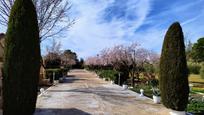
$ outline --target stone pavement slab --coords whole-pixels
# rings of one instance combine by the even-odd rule
[[[146,97],[140,97],[139,94],[129,90],[123,90],[121,86],[111,84],[110,82],[104,81],[100,79],[93,73],[89,72],[85,70],[72,70],[67,78],[65,83],[58,84],[47,89],[45,93],[37,98],[36,111],[34,115],[168,115],[169,110],[160,104],[154,104],[152,100]]]

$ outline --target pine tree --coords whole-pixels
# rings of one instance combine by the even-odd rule
[[[5,53],[3,73],[3,115],[31,115],[34,113],[35,109],[37,94],[37,89],[39,77],[40,61],[40,49],[39,32],[36,13],[35,8],[31,0],[16,0],[12,8],[11,13],[9,18],[8,29],[6,34],[5,49]]]
[[[189,87],[188,84],[188,72],[186,59],[185,50],[184,39],[182,29],[179,23],[177,22],[176,22],[171,25],[166,34],[164,40],[161,57],[160,60],[160,86],[162,101],[165,106],[174,110],[181,111],[185,110],[186,107],[188,102]]]

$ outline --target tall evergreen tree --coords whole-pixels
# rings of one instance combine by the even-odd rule
[[[188,102],[189,87],[188,84],[188,72],[186,59],[185,50],[184,39],[182,29],[179,23],[177,22],[176,22],[171,25],[166,34],[164,40],[161,57],[160,60],[160,86],[162,101],[165,106],[174,110],[181,111],[185,110],[186,107]]]
[[[4,71],[3,78],[3,115],[31,115],[34,113],[35,109],[37,94],[37,89],[39,76],[40,60],[40,49],[39,32],[36,13],[35,8],[31,0],[16,0],[10,14],[8,28],[6,35],[5,59],[3,73]]]

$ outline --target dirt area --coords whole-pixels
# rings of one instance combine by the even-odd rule
[[[65,83],[58,84],[47,89],[45,93],[38,97],[36,111],[34,115],[150,115],[148,114],[155,115],[168,115],[168,110],[160,104],[153,104],[152,100],[146,97],[140,97],[139,94],[129,90],[123,90],[121,86],[116,85],[112,85],[110,82],[104,81],[100,79],[94,74],[85,70],[73,70],[69,73],[69,77],[67,77]]]

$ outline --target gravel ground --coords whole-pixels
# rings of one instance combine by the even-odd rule
[[[146,97],[140,97],[139,94],[129,90],[123,90],[121,86],[116,85],[112,85],[110,82],[104,81],[100,79],[93,73],[89,72],[85,70],[73,70],[69,73],[70,77],[67,77],[65,83],[58,84],[47,89],[44,94],[38,97],[36,107],[37,105],[36,111],[34,115],[151,115],[168,115],[169,111],[164,107],[160,104],[153,104],[152,100]]]

